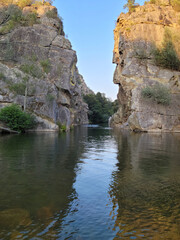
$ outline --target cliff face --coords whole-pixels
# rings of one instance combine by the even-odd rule
[[[31,5],[23,8],[21,19],[15,27],[11,28],[11,24],[15,17],[18,20],[16,11],[9,7],[1,6],[0,23],[0,108],[12,103],[16,103],[35,115],[38,122],[37,130],[45,129],[48,130],[58,130],[58,124],[65,124],[68,129],[72,125],[88,123],[87,112],[87,105],[83,102],[82,95],[82,89],[88,89],[76,66],[77,59],[76,52],[72,49],[70,41],[64,36],[62,20],[57,17],[57,9],[50,5],[38,5],[40,6]],[[11,11],[15,11],[15,14],[11,21]],[[35,17],[37,17],[37,21],[33,22]],[[26,24],[27,18],[30,23]]]
[[[171,34],[171,39],[175,47],[177,53],[180,54],[180,25],[179,21],[180,17],[180,12],[175,11],[169,4],[169,1],[162,1],[162,4],[158,5],[152,4],[137,7],[133,13],[121,14],[117,20],[116,27],[114,31],[114,36],[115,42],[113,54],[113,61],[116,65],[116,69],[114,75],[114,83],[119,85],[118,101],[120,106],[118,112],[114,114],[111,120],[111,125],[115,126],[119,126],[133,130],[148,131],[180,131],[180,72],[163,68],[155,65],[152,54],[154,46],[158,47],[162,47],[167,32]],[[143,88],[147,86],[153,86],[157,84],[164,86],[170,90],[171,97],[171,101],[169,105],[158,104],[149,99],[143,98],[141,93]]]

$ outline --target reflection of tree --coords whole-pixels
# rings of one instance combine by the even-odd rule
[[[28,236],[33,237],[46,228],[48,224],[52,222],[55,217],[56,219],[55,227],[47,230],[45,235],[50,236],[51,232],[57,233],[56,232],[60,227],[63,217],[67,214],[71,201],[76,198],[76,193],[72,186],[76,177],[77,165],[77,161],[83,152],[84,147],[80,140],[86,136],[86,128],[80,128],[75,130],[71,133],[63,134],[49,133],[9,136],[0,137],[0,175],[1,173],[0,186],[1,190],[0,195],[0,223],[2,222],[5,214],[12,220],[12,226],[14,227],[13,222],[16,222],[18,209],[22,209],[22,217],[27,210],[32,221],[32,225],[28,220],[29,225],[25,227],[21,227],[19,231],[23,229],[28,232]],[[0,232],[0,238],[4,238],[7,232],[4,228],[5,226],[0,224],[0,230],[2,226],[4,230]]]
[[[180,239],[180,217],[179,213],[180,205],[180,181],[178,160],[179,152],[178,147],[179,141],[170,135],[131,134],[127,133],[114,134],[118,144],[118,159],[117,170],[113,172],[111,185],[109,193],[113,204],[112,215],[115,220],[114,230],[118,228],[116,239],[120,237],[124,239],[131,237],[135,237],[139,239],[143,238],[148,239]]]

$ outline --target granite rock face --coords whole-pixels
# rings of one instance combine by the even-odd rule
[[[161,47],[163,43],[166,31],[171,32],[173,42],[177,52],[180,57],[180,25],[178,21],[180,17],[180,12],[175,11],[168,2],[162,0],[163,5],[147,4],[136,8],[135,12],[126,14],[122,13],[117,20],[116,27],[114,31],[114,37],[115,41],[113,55],[113,61],[116,65],[113,82],[119,85],[119,91],[118,95],[119,107],[118,111],[112,116],[111,125],[130,129],[134,131],[171,131],[180,132],[180,72],[162,68],[155,65],[152,56],[152,50],[154,46]],[[157,104],[149,99],[144,99],[141,94],[142,89],[147,86],[152,86],[156,84],[160,84],[170,89],[171,95],[171,100],[170,105]]]
[[[88,109],[87,104],[82,100],[83,91],[88,89],[76,66],[77,60],[76,52],[72,48],[70,41],[64,35],[63,26],[62,22],[59,18],[47,17],[46,13],[50,11],[57,15],[57,9],[52,6],[41,6],[35,10],[38,15],[39,23],[32,26],[18,26],[7,33],[0,35],[0,108],[12,103],[18,103],[22,108],[25,106],[27,111],[35,115],[38,122],[37,130],[58,130],[58,124],[65,124],[68,130],[72,125],[88,123],[87,113]],[[24,15],[34,11],[31,5],[22,10]],[[3,19],[1,19],[0,30],[3,26]],[[25,92],[26,88],[27,94]]]

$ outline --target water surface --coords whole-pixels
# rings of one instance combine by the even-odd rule
[[[69,134],[46,133],[19,135],[0,135],[0,239],[73,239],[86,240],[132,239],[159,239],[180,240],[180,134],[137,134],[114,131],[106,127],[90,127],[77,127]]]

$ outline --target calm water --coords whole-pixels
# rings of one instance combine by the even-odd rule
[[[137,134],[114,131],[110,129],[101,127],[78,127],[68,134],[46,133],[9,136],[0,136],[0,239],[63,239],[84,240],[137,239],[159,239],[180,240],[180,134]]]

